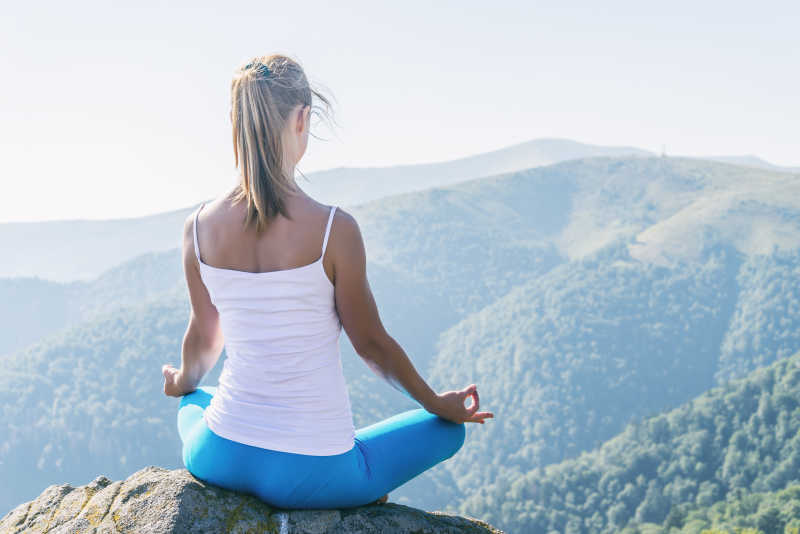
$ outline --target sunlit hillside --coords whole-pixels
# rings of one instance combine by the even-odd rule
[[[478,383],[484,407],[495,412],[495,420],[468,427],[467,443],[457,455],[392,493],[393,501],[430,509],[442,508],[491,518],[497,526],[512,525],[530,497],[505,485],[553,464],[567,462],[613,438],[633,420],[680,406],[706,391],[800,351],[800,307],[795,283],[800,267],[800,176],[694,158],[636,157],[592,157],[495,175],[422,191],[409,192],[346,208],[359,221],[367,248],[369,276],[384,324],[439,391]],[[0,513],[39,494],[46,485],[68,481],[82,484],[101,473],[119,479],[148,464],[180,467],[180,447],[175,422],[177,401],[162,396],[160,367],[164,363],[177,364],[189,310],[176,242],[170,250],[136,256],[91,280],[61,284],[28,278],[0,283],[0,310],[14,328],[0,371],[0,478],[20,481],[13,487],[0,487]],[[342,337],[343,361],[358,427],[413,406],[412,402],[373,374]],[[225,354],[205,382],[214,385]],[[188,209],[175,222],[179,232]]]

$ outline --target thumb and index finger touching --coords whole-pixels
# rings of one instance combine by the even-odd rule
[[[466,399],[470,397],[473,399],[471,404],[466,410],[470,416],[474,414],[477,410],[479,406],[479,398],[477,390],[477,386],[474,384],[472,384],[460,391],[461,395],[462,402],[466,401]]]
[[[468,417],[468,421],[475,422],[484,423],[483,419],[488,418],[492,418],[494,414],[491,412],[478,412],[480,404],[479,397],[476,384],[472,384],[460,391],[462,400],[465,401],[470,396],[473,400],[469,408],[465,407]]]

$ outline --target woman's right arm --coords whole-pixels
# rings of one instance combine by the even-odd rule
[[[484,419],[493,417],[492,412],[478,412],[479,402],[476,384],[472,384],[461,390],[447,392],[440,395],[433,391],[418,373],[403,349],[384,329],[366,275],[366,258],[363,239],[356,221],[350,214],[337,208],[329,237],[328,253],[332,258],[336,307],[343,326],[356,351],[373,371],[403,393],[415,399],[428,411],[455,422],[472,422],[483,423]],[[468,396],[474,400],[469,407],[464,406]]]

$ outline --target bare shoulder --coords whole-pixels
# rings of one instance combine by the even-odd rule
[[[334,213],[330,238],[331,242],[336,249],[340,249],[349,250],[353,247],[358,247],[362,242],[361,232],[358,224],[354,216],[347,211],[338,207]]]
[[[209,215],[219,212],[221,205],[221,199],[214,199],[205,201],[200,204],[187,215],[184,222],[184,236],[188,238],[193,238],[193,232],[196,215],[199,223],[202,227],[203,220],[207,220]]]
[[[183,235],[184,243],[191,244],[193,239],[193,232],[194,218],[197,210],[195,209],[190,212],[186,217],[184,222]]]
[[[338,287],[337,280],[341,281],[353,278],[358,278],[358,274],[363,271],[366,258],[365,250],[359,226],[354,216],[344,209],[337,208],[334,214],[328,245],[331,266],[330,270],[332,282]]]
[[[333,220],[335,224],[337,224],[338,229],[343,230],[343,233],[360,231],[359,230],[358,224],[354,216],[344,209],[338,206],[335,212]]]
[[[200,204],[187,215],[184,221],[183,236],[183,240],[185,247],[192,249],[192,254],[194,253],[193,249],[195,217],[197,216],[198,220],[203,219],[203,215],[205,215],[211,210],[210,206],[214,201],[205,201],[201,211],[198,215],[198,211],[200,208]],[[202,220],[197,223],[202,225]]]

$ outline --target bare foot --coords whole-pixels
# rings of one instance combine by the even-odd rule
[[[376,504],[383,504],[387,502],[388,500],[388,493],[386,494],[380,498],[368,504],[371,504],[369,505]]]

